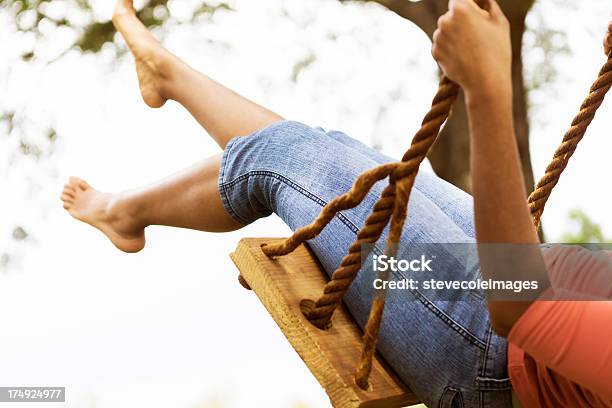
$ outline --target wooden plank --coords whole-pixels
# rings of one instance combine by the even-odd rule
[[[417,398],[399,379],[377,354],[374,361],[369,390],[364,391],[354,383],[354,374],[362,347],[362,331],[343,305],[335,313],[332,326],[329,330],[320,330],[310,323],[303,315],[300,309],[300,301],[305,298],[317,299],[328,279],[313,253],[304,244],[291,254],[274,259],[268,258],[261,250],[261,244],[278,241],[278,239],[254,239],[248,238],[240,241],[235,252],[230,255],[244,278],[257,295],[289,341],[327,393],[333,406],[337,408],[383,408],[402,407],[419,403]]]

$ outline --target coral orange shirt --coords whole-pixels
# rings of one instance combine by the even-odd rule
[[[515,324],[508,337],[508,369],[515,393],[525,408],[578,408],[583,407],[612,408],[612,253],[600,251],[594,252],[575,246],[555,246],[545,250],[544,255],[554,293],[553,298],[562,300],[539,300],[534,302]]]

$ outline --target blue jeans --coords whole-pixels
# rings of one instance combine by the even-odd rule
[[[484,296],[477,294],[469,301],[446,301],[432,300],[419,290],[395,290],[389,292],[377,349],[404,382],[430,407],[511,407],[511,385],[507,373],[506,340],[492,332]],[[247,137],[238,137],[229,142],[224,152],[220,171],[219,188],[225,208],[238,221],[246,225],[259,218],[275,213],[294,230],[310,223],[325,204],[335,197],[349,190],[356,177],[364,171],[392,159],[337,131],[328,132],[295,122],[278,122]],[[469,195],[429,173],[421,172],[417,178],[409,206],[409,214],[402,240],[408,243],[474,243],[473,204]],[[339,213],[321,234],[308,243],[329,275],[338,265],[385,186],[387,181],[377,184],[358,207]],[[374,292],[371,278],[372,266],[366,263],[344,298],[345,304],[360,326],[364,326]],[[458,268],[449,270],[449,274],[480,273]],[[377,245],[384,245],[384,235]]]

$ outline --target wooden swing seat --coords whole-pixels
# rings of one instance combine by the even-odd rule
[[[235,251],[230,255],[245,280],[261,301],[286,337],[329,396],[332,406],[338,408],[386,408],[403,407],[420,403],[419,399],[406,387],[380,356],[376,355],[373,362],[373,367],[369,380],[370,388],[365,391],[356,385],[354,378],[362,347],[362,331],[343,305],[335,312],[332,327],[324,331],[311,324],[304,316],[300,308],[300,302],[304,299],[317,299],[329,279],[316,258],[309,248],[303,244],[290,254],[273,259],[266,256],[261,249],[262,245],[281,241],[281,239],[247,238],[240,241]]]
[[[327,393],[335,408],[369,407],[392,408],[413,405],[419,401],[375,351],[385,301],[372,303],[365,336],[342,304],[342,297],[359,271],[361,264],[356,260],[362,244],[377,242],[384,228],[390,222],[388,242],[399,242],[406,217],[410,192],[420,165],[435,141],[442,125],[448,118],[460,90],[459,86],[443,75],[429,111],[401,162],[382,164],[361,174],[355,181],[351,189],[328,202],[312,223],[297,230],[288,239],[242,239],[231,257],[241,273],[241,283],[255,292],[291,344]],[[537,230],[547,200],[612,85],[612,50],[571,126],[533,193],[529,196],[528,205]],[[316,258],[306,245],[306,241],[318,235],[339,212],[354,207],[360,203],[374,183],[389,177],[389,184],[375,204],[344,259],[335,271],[331,283]],[[325,330],[318,329],[303,314],[300,306],[303,299],[318,300],[317,308],[308,307],[308,311],[322,328],[332,321],[331,327]],[[488,0],[476,0],[481,7],[488,9]],[[368,390],[360,389],[355,380],[356,374],[360,384],[368,384]],[[269,245],[264,253],[261,246],[265,244]]]

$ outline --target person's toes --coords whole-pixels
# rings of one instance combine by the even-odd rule
[[[64,190],[63,188],[62,194],[68,194],[72,196],[74,198],[76,195],[76,191],[71,185],[67,184],[65,185],[64,186]]]
[[[65,184],[63,189],[63,193],[67,193],[73,196],[73,197],[76,196],[76,190],[73,186],[69,184]]]
[[[87,182],[77,177],[74,177],[74,176],[69,178],[69,185],[75,190],[79,190],[83,191],[88,190],[89,186]]]
[[[60,198],[63,203],[65,209],[68,209],[65,207],[69,206],[70,207],[74,206],[74,204],[75,200],[74,195],[71,194],[66,192],[62,192],[62,195],[61,193]]]

